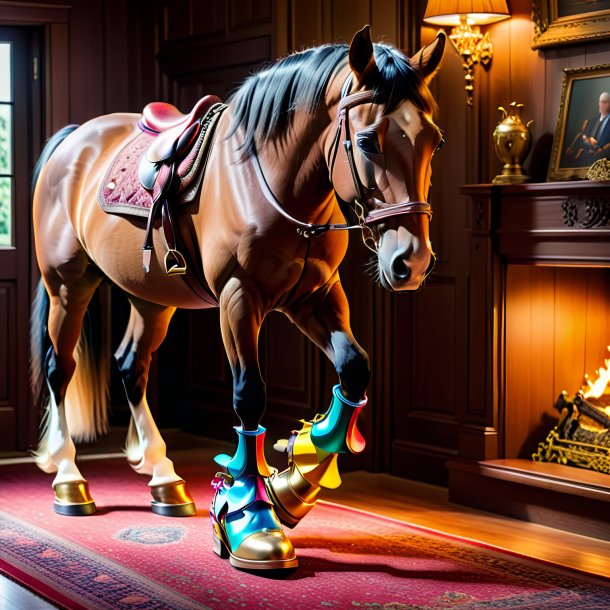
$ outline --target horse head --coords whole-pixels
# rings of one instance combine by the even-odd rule
[[[368,25],[354,36],[349,49],[349,73],[339,97],[335,130],[330,130],[325,147],[331,181],[345,214],[351,214],[362,228],[365,244],[376,253],[379,281],[387,289],[397,291],[418,289],[434,264],[434,255],[429,237],[430,207],[427,202],[431,173],[431,158],[443,142],[441,133],[433,120],[435,104],[427,85],[433,76],[442,58],[446,38],[442,31],[434,41],[409,59],[391,46],[372,44]]]

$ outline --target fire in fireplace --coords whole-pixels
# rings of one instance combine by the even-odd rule
[[[585,374],[585,385],[573,396],[569,396],[565,391],[560,394],[554,406],[560,413],[560,421],[548,435],[545,441],[539,444],[537,452],[532,455],[534,461],[544,461],[576,466],[610,474],[610,357],[596,373],[597,378],[593,381]]]

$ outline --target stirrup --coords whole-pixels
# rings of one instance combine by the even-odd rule
[[[166,274],[170,276],[175,275],[185,275],[187,268],[187,264],[182,254],[178,250],[170,249],[165,253],[164,262]]]

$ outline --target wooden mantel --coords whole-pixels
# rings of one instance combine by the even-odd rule
[[[496,252],[505,263],[557,264],[562,265],[610,266],[610,182],[572,181],[567,182],[529,183],[514,185],[468,185],[461,189],[462,194],[470,196],[473,203],[471,226],[471,235],[483,234],[493,238],[496,244]]]
[[[458,458],[449,462],[449,494],[452,501],[572,531],[610,540],[610,475],[597,474],[592,478],[590,472],[566,466],[542,464],[505,455],[503,436],[506,419],[516,407],[506,402],[506,335],[505,316],[507,267],[511,264],[610,267],[610,182],[573,181],[565,182],[507,185],[469,185],[462,187],[461,193],[470,197],[469,248],[469,360],[468,397],[465,411],[460,417]]]

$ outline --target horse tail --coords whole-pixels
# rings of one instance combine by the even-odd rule
[[[32,178],[31,191],[33,195],[41,171],[55,150],[61,143],[66,138],[80,126],[78,125],[72,124],[62,128],[50,137],[46,143],[35,166]]]
[[[107,345],[102,332],[102,318],[97,290],[86,311],[78,344],[75,350],[76,369],[66,392],[65,405],[68,428],[73,439],[87,441],[94,440],[98,434],[106,432],[108,428],[108,404],[110,365]],[[34,454],[37,463],[45,472],[54,472],[56,468],[51,459],[48,450],[48,442],[50,418],[50,395],[45,383],[45,359],[52,346],[47,327],[50,303],[46,288],[41,278],[36,289],[32,306],[30,330],[30,384],[35,404],[43,408],[39,445]],[[66,137],[79,126],[69,125],[53,135],[47,143],[35,167],[32,184],[35,188],[41,171],[53,152]]]
[[[90,302],[84,318],[81,335],[75,351],[76,368],[67,390],[65,400],[67,424],[71,435],[75,440],[88,442],[96,439],[98,435],[108,432],[108,405],[110,374],[109,346],[102,328],[102,314],[99,293],[97,290]]]
[[[48,333],[47,324],[49,309],[49,299],[42,278],[36,287],[32,305],[30,331],[30,384],[35,405],[41,406],[44,396],[44,386],[43,382],[44,374],[44,359],[51,344]],[[79,127],[73,124],[65,127],[56,132],[46,143],[35,165],[32,177],[31,190],[32,199],[42,169],[48,161],[52,154],[65,138]]]

